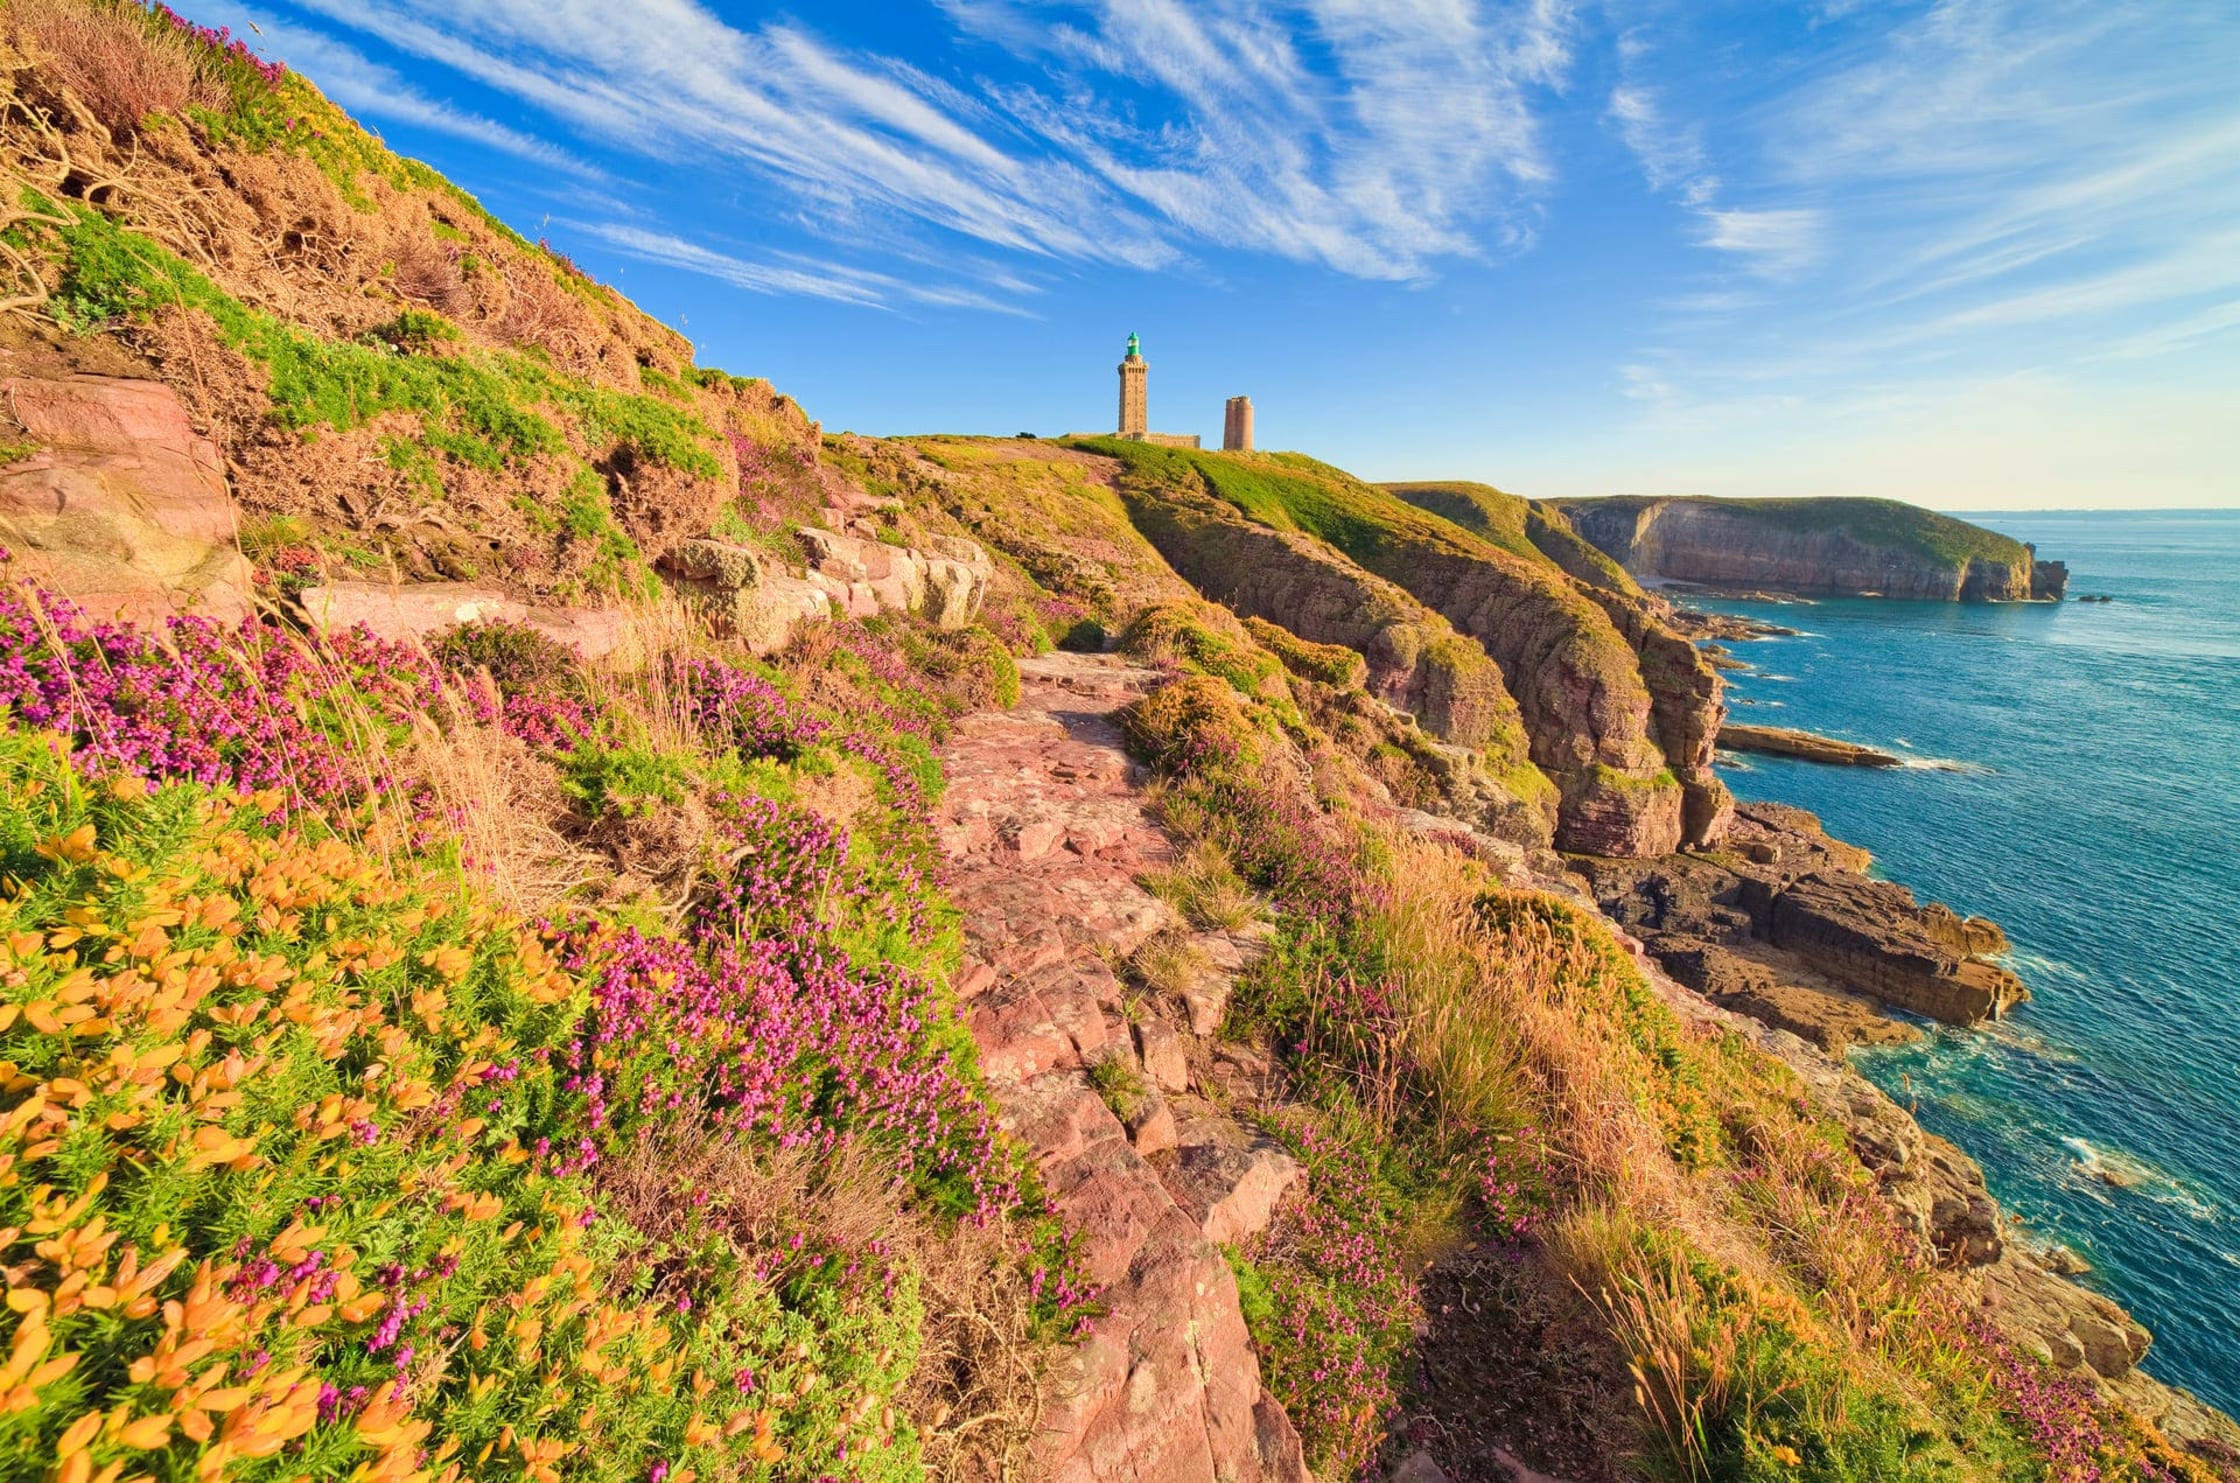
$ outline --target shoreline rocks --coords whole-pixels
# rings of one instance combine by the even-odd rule
[[[1796,729],[1727,723],[1719,729],[1718,744],[1727,750],[1785,757],[1828,765],[1885,768],[1903,767],[1902,757],[1870,747]]]
[[[1766,1017],[1830,1047],[1891,1037],[1872,1023],[1876,1005],[1963,1026],[1998,1017],[2029,995],[2014,973],[1988,960],[2007,946],[1995,924],[1961,917],[1940,905],[1921,906],[1905,887],[1864,875],[1869,856],[1826,835],[1812,814],[1776,805],[1740,805],[1726,850],[1645,860],[1573,859],[1570,863],[1606,915],[1641,938],[1673,975],[1720,1001],[1755,1007]]]

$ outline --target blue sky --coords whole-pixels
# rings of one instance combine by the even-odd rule
[[[1300,448],[1374,478],[1473,477],[1524,493],[1886,494],[1953,509],[2240,503],[2240,9],[2229,0],[1736,4],[1702,0],[1106,0],[832,0],[783,8],[732,0],[202,0],[187,7],[307,73],[356,115],[693,337],[704,362],[768,377],[833,429],[1051,434],[1111,426],[1121,342],[1137,330],[1150,360],[1153,426],[1218,438],[1224,396],[1253,395],[1262,446]]]

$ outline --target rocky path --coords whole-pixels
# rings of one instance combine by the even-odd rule
[[[1190,1091],[1222,1073],[1187,1025],[1217,1026],[1225,983],[1205,984],[1184,1003],[1163,1006],[1130,989],[1115,968],[1157,933],[1187,930],[1136,878],[1172,858],[1172,845],[1144,808],[1142,770],[1126,756],[1115,713],[1158,678],[1112,657],[1058,654],[1023,662],[1023,698],[1014,710],[965,717],[945,753],[950,782],[939,823],[955,899],[967,915],[967,956],[957,985],[1005,1124],[1030,1147],[1060,1213],[1082,1236],[1087,1263],[1108,1311],[1061,1366],[1045,1396],[1036,1474],[1065,1482],[1307,1483],[1298,1437],[1281,1408],[1263,1389],[1230,1270],[1216,1242],[1237,1242],[1263,1228],[1298,1167]],[[1090,1082],[1089,1069],[1104,1058],[1122,1059],[1146,1089],[1124,1123]],[[1221,937],[1200,943],[1213,961],[1241,964],[1239,944]]]

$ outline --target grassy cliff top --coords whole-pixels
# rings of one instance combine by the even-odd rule
[[[1514,495],[1485,484],[1468,481],[1387,483],[1379,487],[1409,504],[1456,523],[1490,543],[1532,560],[1550,560],[1582,581],[1616,591],[1639,594],[1639,585],[1615,561],[1575,533],[1562,513],[1550,504]]]
[[[1658,504],[1684,504],[1717,507],[1781,529],[1845,534],[1865,545],[1905,550],[1957,566],[1973,560],[2027,567],[2032,555],[2023,543],[1977,525],[1898,500],[1855,497],[1791,497],[1748,499],[1699,496],[1619,496],[1562,502],[1567,509],[1614,508],[1636,510]]]

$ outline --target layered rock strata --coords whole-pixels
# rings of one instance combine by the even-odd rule
[[[1022,662],[1023,694],[1016,710],[965,717],[944,755],[950,781],[938,823],[969,945],[956,985],[1004,1124],[1029,1147],[1057,1210],[1076,1233],[1107,1312],[1061,1364],[1044,1397],[1034,1476],[1066,1483],[1308,1483],[1297,1433],[1264,1388],[1220,1242],[1240,1242],[1264,1227],[1300,1169],[1288,1156],[1188,1089],[1222,1083],[1227,1067],[1264,1075],[1241,1049],[1217,1049],[1155,1009],[1130,1022],[1127,991],[1112,966],[1158,933],[1181,931],[1170,912],[1135,882],[1143,871],[1172,859],[1171,845],[1143,807],[1141,770],[1125,754],[1115,712],[1162,678],[1107,656],[1057,654]],[[1197,986],[1208,1025],[1217,1028],[1229,964],[1242,967],[1248,948],[1198,943],[1211,980]],[[1144,1091],[1116,1109],[1091,1086],[1089,1068],[1106,1059],[1121,1059]]]
[[[1561,502],[1574,530],[1638,578],[1726,588],[1771,588],[1795,593],[1947,600],[2056,599],[2065,593],[2067,573],[2061,562],[2038,562],[2029,546],[1933,512],[1885,500],[1727,500],[1632,497]]]
[[[1717,734],[1717,746],[1735,751],[1788,757],[1831,765],[1891,768],[1903,766],[1903,758],[1877,749],[1794,729],[1725,723]]]
[[[1731,1007],[1752,1009],[1831,1048],[1856,1040],[1888,1038],[1859,1018],[1859,1000],[1961,1025],[1999,1016],[2028,995],[2019,978],[1988,959],[2007,945],[1994,924],[1960,917],[1940,905],[1921,906],[1904,887],[1865,876],[1866,854],[1827,837],[1809,813],[1756,803],[1739,808],[1727,849],[1713,855],[1682,855],[1654,861],[1575,860],[1602,910],[1648,942],[1650,951],[1675,976]]]

